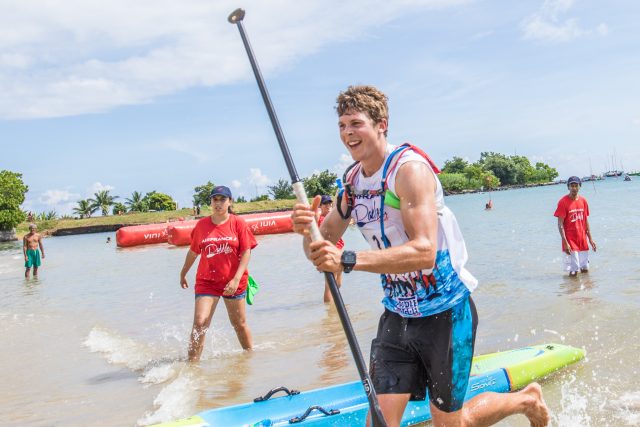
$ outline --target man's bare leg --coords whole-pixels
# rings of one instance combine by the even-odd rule
[[[26,268],[25,271],[25,278],[28,279],[30,278],[30,268]]]
[[[522,414],[528,417],[531,427],[542,427],[547,425],[549,421],[549,414],[548,409],[543,399],[540,384],[532,383],[520,391],[511,393],[502,393],[486,392],[478,395],[466,403],[461,410],[451,413],[440,411],[431,404],[433,427],[484,426],[490,426],[511,415]]]
[[[34,278],[38,277],[38,267],[34,266],[33,269],[33,276]]]

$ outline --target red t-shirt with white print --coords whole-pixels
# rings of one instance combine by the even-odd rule
[[[256,240],[243,219],[231,214],[228,220],[222,224],[214,224],[209,216],[198,221],[191,234],[191,250],[200,255],[200,259],[196,275],[195,293],[222,296],[226,284],[234,277],[239,265],[241,256],[246,250],[250,250],[257,246]],[[245,271],[234,296],[242,294],[246,290],[249,271]]]
[[[569,243],[571,251],[588,251],[589,249],[586,231],[586,221],[589,214],[589,209],[588,204],[585,198],[580,196],[575,200],[571,199],[567,194],[559,200],[554,216],[562,218],[566,237]],[[563,241],[563,251],[565,250]]]

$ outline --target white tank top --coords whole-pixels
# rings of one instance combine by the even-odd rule
[[[438,219],[438,236],[436,260],[433,270],[423,270],[398,274],[381,274],[384,296],[382,303],[386,308],[405,317],[426,317],[446,310],[456,305],[470,294],[477,286],[477,281],[465,267],[468,258],[465,244],[455,216],[445,205],[441,184],[425,158],[411,150],[406,150],[400,156],[396,167],[391,171],[387,182],[389,190],[395,194],[395,181],[397,172],[402,164],[411,161],[418,161],[427,165],[434,175],[436,182],[435,201]],[[381,196],[375,193],[381,188],[383,166],[370,177],[365,177],[360,169],[353,178],[352,184],[355,191],[355,199],[351,217],[355,219],[357,225],[372,249],[384,249],[380,224],[380,211]],[[391,246],[399,246],[409,240],[402,221],[400,210],[387,205],[383,208],[384,220],[384,233]],[[390,144],[387,147],[384,165],[390,155],[396,147]]]

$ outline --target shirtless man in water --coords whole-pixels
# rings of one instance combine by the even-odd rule
[[[38,268],[41,264],[41,258],[45,258],[44,250],[42,242],[42,236],[36,232],[37,228],[36,224],[29,224],[29,233],[23,237],[23,250],[25,262],[25,278],[29,279],[31,267],[33,267],[33,274],[34,278],[38,276]],[[42,256],[40,256],[40,252],[42,252]]]

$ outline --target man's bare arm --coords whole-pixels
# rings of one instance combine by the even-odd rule
[[[42,258],[45,258],[45,255],[43,246],[42,241],[43,239],[41,235],[38,235],[38,242],[40,250],[42,254]]]
[[[342,237],[348,226],[351,218],[344,219],[342,218],[336,208],[331,210],[324,220],[320,227],[320,231],[324,239],[328,240],[335,245]],[[343,212],[346,212],[347,206],[343,198],[340,199],[336,196],[337,203],[341,203],[341,208]]]
[[[595,253],[596,250],[596,245],[591,235],[589,222],[587,217],[585,217],[585,230],[590,243],[592,248]]]
[[[355,270],[394,274],[433,268],[437,249],[437,215],[435,203],[435,195],[436,183],[432,172],[426,164],[413,161],[402,165],[397,173],[396,182],[396,193],[400,200],[400,208],[403,224],[410,240],[402,245],[380,250],[371,250],[358,252]]]
[[[564,218],[560,217],[558,217],[558,229],[563,243],[564,251],[568,254],[570,254],[571,250],[568,240],[567,240],[564,228]]]

